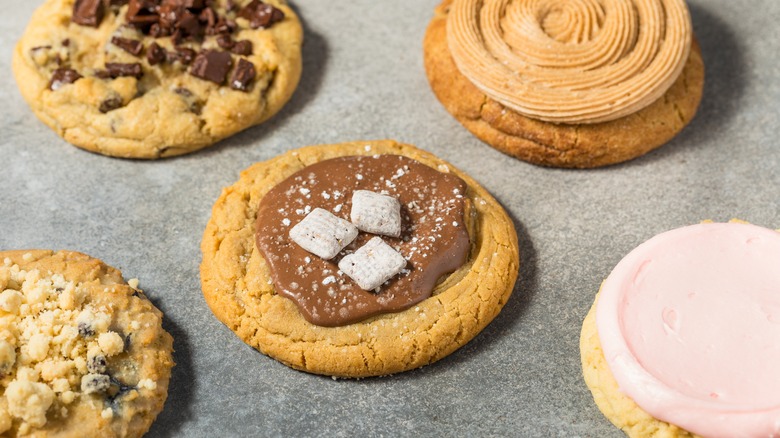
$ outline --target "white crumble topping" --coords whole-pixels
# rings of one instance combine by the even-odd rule
[[[108,356],[112,356],[121,353],[124,349],[124,340],[117,332],[109,332],[100,334],[98,338],[98,343],[102,351]]]
[[[157,383],[150,379],[141,379],[137,385],[138,388],[151,390],[155,390],[157,387]]]
[[[33,427],[41,427],[47,423],[46,412],[53,403],[55,396],[54,392],[48,385],[41,383],[25,381],[12,381],[7,386],[4,396],[7,401],[9,414],[22,420]]]
[[[28,434],[47,424],[47,414],[65,418],[70,410],[64,407],[86,393],[103,393],[110,387],[110,378],[106,373],[106,357],[122,353],[125,343],[120,333],[107,330],[112,323],[112,308],[86,303],[88,292],[78,284],[66,281],[62,275],[52,274],[45,275],[37,270],[24,271],[7,257],[0,267],[0,395],[0,436],[14,426],[20,435]],[[127,283],[135,289],[138,285],[138,279],[132,279]],[[141,328],[138,321],[132,323],[134,331]],[[31,253],[22,257],[27,260],[32,258]]]

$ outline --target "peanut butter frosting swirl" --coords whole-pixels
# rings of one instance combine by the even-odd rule
[[[454,0],[450,10],[447,25],[448,45],[460,72],[489,97],[527,117],[550,122],[576,124],[605,122],[633,114],[660,98],[678,78],[690,53],[692,30],[689,12],[683,0]]]

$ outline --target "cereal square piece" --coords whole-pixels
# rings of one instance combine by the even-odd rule
[[[292,240],[304,249],[326,260],[335,257],[341,250],[352,242],[358,236],[358,229],[351,223],[334,215],[328,211],[321,208],[316,208],[290,230],[289,235]]]
[[[403,256],[379,237],[375,237],[352,254],[345,256],[339,263],[339,269],[355,281],[362,290],[372,290],[377,288],[397,274],[405,267],[407,262]]]
[[[400,204],[398,200],[392,197],[365,190],[358,190],[353,193],[352,202],[351,219],[358,229],[366,232],[394,237],[399,237],[401,234],[401,221]]]

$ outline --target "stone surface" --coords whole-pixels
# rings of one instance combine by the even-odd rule
[[[148,436],[213,436],[484,435],[622,437],[598,411],[582,379],[578,347],[579,329],[601,281],[629,250],[659,232],[707,219],[725,221],[735,216],[762,226],[780,228],[780,155],[777,151],[777,133],[780,128],[780,35],[774,18],[780,14],[780,3],[773,0],[692,0],[690,7],[707,68],[704,98],[697,119],[671,143],[635,161],[598,170],[576,171],[539,168],[505,156],[476,140],[443,109],[430,91],[422,66],[422,38],[437,0],[322,2],[302,0],[292,2],[305,23],[304,76],[292,100],[274,119],[201,152],[157,162],[118,160],[92,154],[67,145],[35,118],[22,99],[10,74],[11,49],[38,2],[0,1],[6,12],[0,16],[0,102],[0,165],[0,249],[43,248],[80,250],[121,269],[128,278],[139,277],[141,289],[166,313],[165,328],[174,336],[176,353],[169,400]],[[522,273],[514,295],[498,318],[466,347],[434,365],[400,375],[356,381],[333,380],[293,371],[247,346],[215,319],[201,296],[198,275],[200,239],[212,205],[223,187],[232,184],[249,164],[304,145],[390,137],[431,151],[472,175],[505,205],[514,219],[520,235]]]

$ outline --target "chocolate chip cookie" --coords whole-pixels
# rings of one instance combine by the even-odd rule
[[[141,436],[147,431],[165,403],[172,365],[172,337],[162,329],[162,315],[137,287],[137,280],[124,281],[120,272],[91,257],[76,252],[34,250],[0,252],[0,389],[0,436],[51,436],[108,437]]]
[[[519,267],[517,236],[512,222],[500,205],[471,178],[436,157],[415,147],[387,140],[349,143],[302,148],[247,168],[237,183],[225,189],[215,204],[202,240],[201,280],[204,296],[215,315],[249,345],[293,368],[317,374],[344,377],[361,377],[391,374],[431,364],[467,343],[498,315],[513,290]]]
[[[38,117],[68,142],[85,149],[110,156],[150,159],[184,154],[207,146],[271,117],[288,101],[297,85],[301,72],[302,27],[293,10],[282,0],[47,0],[34,14],[14,53],[13,70],[22,94]]]

